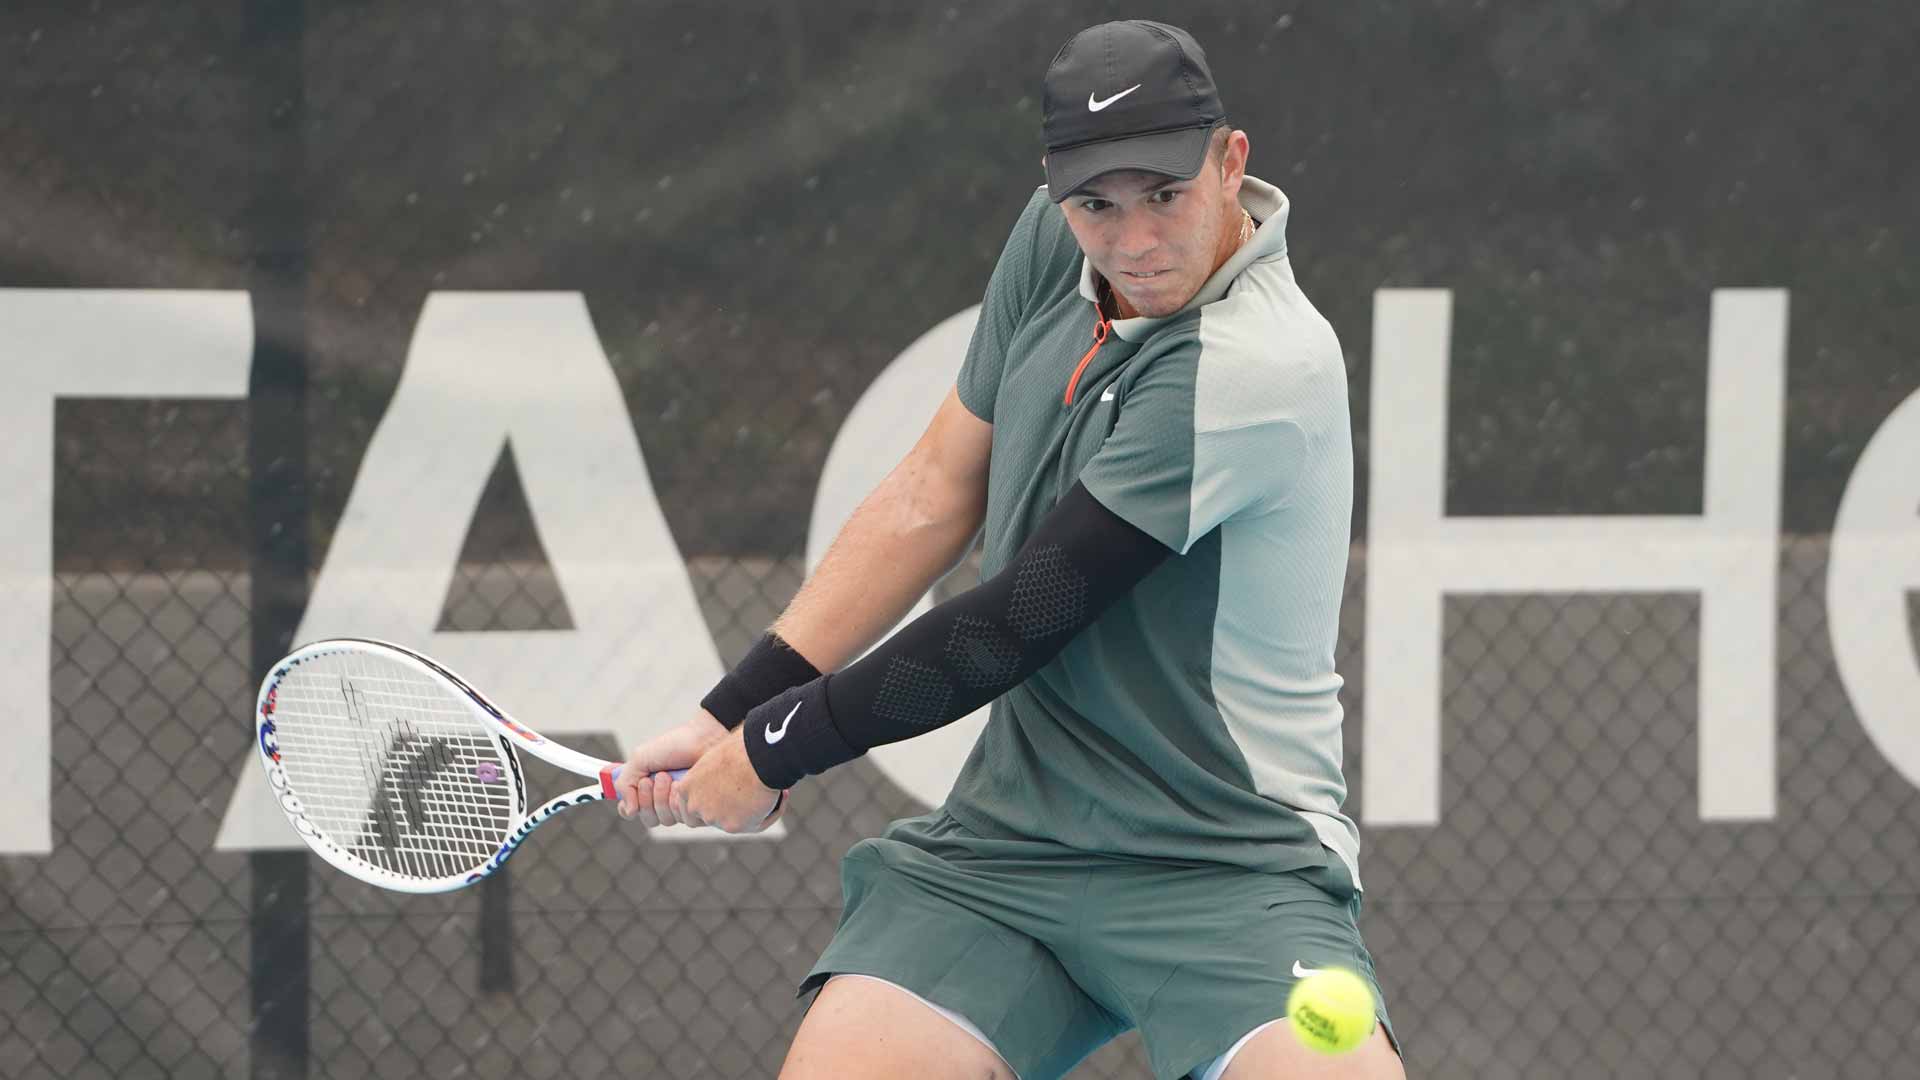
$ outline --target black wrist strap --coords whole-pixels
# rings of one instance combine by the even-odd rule
[[[819,678],[822,673],[776,634],[770,631],[760,639],[731,671],[727,673],[701,701],[703,707],[730,730],[738,727],[751,709],[785,690]]]
[[[785,691],[750,710],[744,722],[744,739],[749,759],[763,785],[780,791],[791,787],[804,777],[817,774],[866,753],[848,743],[835,725],[828,704],[827,685],[832,676],[825,676]]]

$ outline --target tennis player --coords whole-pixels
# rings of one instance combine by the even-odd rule
[[[819,990],[781,1072],[786,1078],[1057,1078],[1115,1035],[1138,1027],[1157,1078],[1404,1077],[1386,1016],[1358,1051],[1333,1059],[1306,1050],[1280,1020],[1293,982],[1318,967],[1341,966],[1375,979],[1359,930],[1358,834],[1347,815],[1334,649],[1349,544],[1352,462],[1345,363],[1333,331],[1297,287],[1286,252],[1286,196],[1245,172],[1250,140],[1229,125],[1202,49],[1179,28],[1134,20],[1091,27],[1065,43],[1044,78],[1045,185],[1030,198],[997,262],[958,382],[914,449],[867,498],[772,630],[714,690],[693,720],[635,750],[621,786],[622,811],[645,822],[762,829],[801,779],[992,705],[991,717],[943,807],[854,845],[843,861],[844,910],[835,936],[801,986]],[[982,582],[903,627],[858,661],[965,552],[984,523]],[[692,765],[678,783],[660,771]]]

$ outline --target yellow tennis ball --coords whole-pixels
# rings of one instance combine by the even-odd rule
[[[1323,968],[1296,982],[1288,998],[1287,1011],[1291,1027],[1301,1042],[1310,1048],[1326,1054],[1342,1054],[1354,1050],[1372,1033],[1376,1015],[1375,1001],[1370,985],[1355,973],[1340,968]]]

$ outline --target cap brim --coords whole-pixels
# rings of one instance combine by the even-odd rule
[[[1106,173],[1124,170],[1138,170],[1160,174],[1179,179],[1188,179],[1198,174],[1203,164],[1214,124],[1105,141],[1048,152],[1046,162],[1049,197],[1056,203],[1064,200],[1096,177]]]

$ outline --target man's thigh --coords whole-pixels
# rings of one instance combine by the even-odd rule
[[[781,1080],[889,1080],[900,1077],[924,1077],[930,1080],[1017,1080],[997,1054],[978,1039],[898,987],[873,979],[835,979],[822,989],[807,1014],[791,1046],[780,1074]]]
[[[1355,971],[1373,988],[1382,1022],[1387,1016],[1369,955],[1359,935],[1352,890],[1320,870],[1289,874],[1258,873],[1231,867],[1186,868],[1141,866],[1121,870],[1092,892],[1088,944],[1068,968],[1085,986],[1098,979],[1125,1002],[1115,1008],[1140,1028],[1156,1076],[1173,1077],[1204,1070],[1262,1025],[1283,1017],[1290,989],[1310,968],[1339,967]],[[1239,1050],[1243,1057],[1261,1042],[1261,1057],[1291,1048],[1292,1032],[1283,1024],[1262,1032]],[[1273,1051],[1267,1044],[1276,1034],[1288,1041]]]
[[[869,975],[967,1019],[1024,1080],[1054,1080],[1126,1026],[1073,982],[1048,944],[1070,917],[1087,879],[1084,871],[1041,864],[1007,865],[965,857],[956,845],[935,843],[942,835],[919,838],[925,847],[884,837],[859,842],[842,862],[844,902],[839,928],[801,987],[805,993],[837,975]]]

